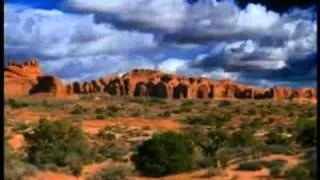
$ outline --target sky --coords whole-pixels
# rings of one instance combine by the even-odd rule
[[[291,5],[275,1],[213,0],[73,0],[6,0],[4,6],[4,39],[5,61],[13,59],[19,62],[32,58],[38,59],[45,73],[58,76],[66,82],[71,82],[77,80],[92,80],[108,75],[124,73],[133,68],[151,68],[181,75],[207,77],[213,80],[230,79],[243,83],[261,87],[284,86],[295,87],[316,86],[317,70],[317,23],[315,1],[290,1]]]

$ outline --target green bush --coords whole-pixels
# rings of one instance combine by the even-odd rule
[[[182,107],[191,106],[195,104],[195,102],[191,100],[186,100],[188,101],[184,101],[183,104],[182,102],[180,106]]]
[[[121,109],[120,107],[113,105],[111,105],[107,107],[107,110],[114,113],[118,113]]]
[[[11,98],[9,98],[7,102],[8,105],[13,108],[19,108],[28,107],[28,104],[24,102],[21,102]]]
[[[222,126],[226,123],[231,120],[231,116],[228,114],[224,114],[222,117],[220,114],[220,116],[213,114],[208,114],[210,115],[202,116],[196,116],[186,117],[188,118],[184,121],[188,124],[193,125],[207,125],[209,126],[214,125],[218,128]]]
[[[233,104],[229,101],[223,100],[219,102],[218,107],[227,107]]]
[[[122,166],[118,166],[120,167],[107,167],[103,168],[100,170],[94,175],[88,178],[88,180],[125,180],[129,179],[127,178],[130,173],[131,170],[129,168]]]
[[[230,142],[233,147],[245,147],[254,146],[258,144],[258,142],[256,138],[252,132],[248,130],[239,130],[231,134],[231,140]]]
[[[190,142],[186,140],[184,136],[180,134],[173,132],[167,132],[159,134],[153,135],[152,139],[145,141],[142,145],[138,147],[137,153],[134,155],[132,159],[135,165],[136,169],[140,171],[145,176],[159,177],[171,174],[174,174],[190,170],[192,163],[192,148]]]
[[[170,117],[171,116],[171,112],[169,111],[163,111],[165,112],[159,113],[160,118],[161,117]]]
[[[286,145],[281,145],[277,144],[275,145],[268,145],[262,146],[262,151],[267,153],[274,154],[281,154],[290,155],[294,154],[294,152],[290,147]]]
[[[266,134],[266,138],[265,143],[269,145],[279,144],[280,145],[285,145],[289,144],[289,138],[283,136],[281,131],[280,133],[279,130],[275,129],[273,129]]]
[[[101,120],[105,119],[107,117],[105,115],[101,114],[97,114],[96,117],[96,119]]]
[[[288,170],[286,173],[287,179],[290,180],[311,180],[315,178],[311,178],[310,175],[311,175],[309,169],[303,165],[297,165],[297,166],[293,168]]]
[[[238,170],[245,171],[254,171],[261,170],[263,167],[263,162],[261,161],[253,161],[251,162],[244,162],[239,164],[238,169]]]
[[[41,120],[36,127],[34,127],[32,132],[23,133],[27,143],[27,147],[28,161],[33,164],[40,168],[46,164],[51,164],[55,165],[59,167],[70,167],[74,168],[75,164],[81,164],[90,160],[88,145],[86,141],[83,133],[80,127],[72,125],[70,121],[63,121],[53,122],[45,120]]]
[[[4,152],[4,179],[7,180],[21,180],[29,176],[30,176],[34,175],[37,171],[37,168],[25,162],[24,161],[22,157],[11,149],[9,145],[5,141]]]
[[[80,105],[76,105],[75,107],[70,113],[74,115],[81,114],[85,113],[85,112],[88,110],[84,108]]]
[[[93,157],[95,157],[95,160],[102,160],[111,159],[115,161],[121,161],[124,156],[128,153],[128,149],[120,145],[113,141],[107,141],[101,144],[97,144],[93,147],[92,152]]]
[[[247,113],[249,114],[247,115],[256,115],[257,113],[255,109],[249,109]]]
[[[296,125],[296,133],[295,138],[296,136],[296,142],[300,144],[305,147],[311,147],[316,145],[317,133],[317,125],[316,118],[301,118],[303,119],[298,119]]]
[[[150,104],[166,104],[166,101],[164,99],[158,98],[153,98],[155,97],[149,99],[149,101]]]
[[[29,128],[28,124],[22,121],[20,122],[18,122],[13,129],[14,131],[18,132],[22,132]]]

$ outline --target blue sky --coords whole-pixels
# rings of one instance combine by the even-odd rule
[[[301,8],[292,6],[282,13],[271,10],[263,4],[256,4],[250,3],[240,7],[238,1],[226,0],[222,1],[210,0],[177,0],[173,1],[159,0],[116,0],[112,1],[102,0],[6,0],[5,5],[5,57],[22,61],[31,58],[35,58],[41,61],[41,65],[47,74],[57,75],[67,82],[78,80],[89,80],[112,74],[125,72],[133,68],[157,68],[163,71],[191,76],[204,76],[215,80],[229,78],[243,83],[266,87],[277,85],[297,87],[304,86],[316,86],[316,43],[317,35],[316,12],[315,8]]]

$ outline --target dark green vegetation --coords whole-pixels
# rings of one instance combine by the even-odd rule
[[[159,177],[171,174],[174,174],[187,171],[191,169],[192,161],[192,150],[190,142],[187,141],[184,136],[177,133],[171,132],[165,132],[167,133],[157,134],[152,137],[152,139],[145,141],[142,145],[138,147],[137,154],[133,158],[134,163],[136,167],[143,175],[148,176]]]
[[[82,165],[89,161],[89,154],[86,140],[80,128],[73,125],[70,122],[66,121],[51,122],[46,120],[41,120],[38,125],[34,128],[32,132],[28,132],[24,134],[26,140],[28,145],[27,147],[28,161],[38,167],[41,168],[48,165],[52,165],[60,167],[68,167],[74,175],[79,175],[82,170]]]
[[[25,157],[22,155],[18,153],[13,151],[5,141],[4,148],[4,179],[9,180],[21,180],[25,178],[26,177],[34,175],[37,171],[37,168],[34,166],[26,162]]]
[[[6,114],[4,119],[7,133],[24,134],[28,145],[25,157],[20,155],[8,156],[5,162],[8,179],[15,179],[27,175],[35,169],[61,171],[79,175],[84,165],[108,160],[127,165],[131,165],[132,170],[121,166],[104,168],[91,178],[96,179],[125,179],[133,173],[149,176],[162,176],[206,168],[208,169],[207,177],[211,177],[218,174],[234,160],[240,163],[239,170],[257,170],[263,167],[269,168],[272,178],[279,177],[293,179],[314,179],[316,175],[316,154],[314,150],[316,143],[316,106],[311,104],[278,103],[271,101],[235,101],[169,100],[153,98],[127,98],[105,97],[98,101],[94,101],[92,96],[86,96],[78,100],[59,101],[28,99],[12,99],[5,101]],[[135,128],[124,126],[107,127],[94,134],[84,133],[80,127],[79,122],[98,119],[102,121],[121,121],[123,117],[145,118],[155,122],[159,119],[171,119],[180,122],[183,127],[179,133],[161,133],[142,127]],[[298,166],[290,170],[282,170],[285,162],[277,161],[263,161],[259,158],[272,154],[282,154],[292,156],[305,152],[306,155]],[[27,122],[33,113],[45,114],[34,119],[46,118],[51,121],[35,121]],[[31,115],[19,117],[20,112],[27,112]],[[130,161],[131,152],[135,154],[134,158]]]

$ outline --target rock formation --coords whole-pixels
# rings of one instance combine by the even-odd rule
[[[75,94],[89,94],[106,93],[113,96],[127,96],[134,97],[145,96],[163,98],[182,99],[180,98],[191,99],[268,99],[283,100],[306,99],[316,100],[317,96],[316,90],[311,88],[293,89],[277,86],[270,89],[263,89],[238,83],[230,80],[211,81],[207,78],[201,77],[186,77],[173,74],[167,74],[156,70],[138,69],[134,69],[121,76],[109,76],[86,82],[79,82],[77,81],[67,85],[63,85],[62,81],[58,78],[54,76],[44,76],[37,60],[30,60],[22,64],[14,63],[9,63],[5,70],[5,96],[14,96],[44,93],[50,94],[57,97],[68,96]]]
[[[4,70],[4,94],[6,97],[17,96],[24,96],[32,94],[44,93],[53,95],[57,97],[64,96],[67,94],[66,89],[60,79],[56,77],[52,76],[44,76],[42,71],[37,60],[30,60],[22,63],[9,62],[7,67]]]

